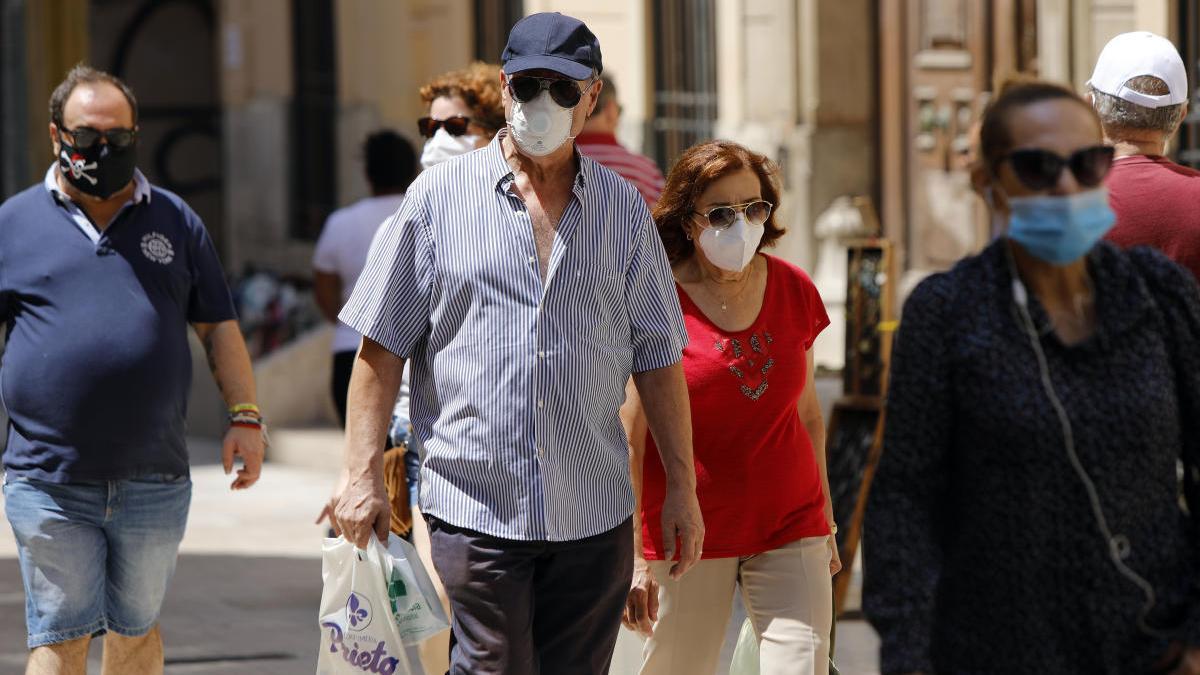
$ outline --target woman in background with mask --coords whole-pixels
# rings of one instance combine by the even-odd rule
[[[824,427],[813,381],[812,342],[829,322],[821,298],[806,272],[780,259],[758,252],[784,234],[772,215],[780,200],[775,167],[768,159],[732,142],[712,141],[687,150],[672,169],[653,215],[672,264],[689,339],[682,359],[690,396],[698,497],[706,526],[702,560],[680,580],[670,579],[659,522],[664,494],[664,471],[638,405],[631,424],[631,470],[640,501],[635,528],[635,573],[624,619],[626,626],[648,635],[641,673],[690,675],[715,673],[730,614],[734,589],[738,584],[759,640],[762,674],[827,673],[832,614],[830,577],[841,568],[832,539],[833,522],[825,469]]]
[[[421,158],[422,167],[427,168],[443,161],[485,146],[506,123],[501,96],[500,66],[481,62],[475,62],[465,68],[438,76],[420,89],[420,98],[429,107],[427,116],[418,120],[418,131],[426,140]]]
[[[1200,553],[1200,296],[1193,276],[1156,251],[1144,248],[1123,252],[1100,239],[1114,222],[1103,183],[1113,158],[1094,110],[1065,87],[1037,81],[1016,81],[1002,88],[983,116],[977,176],[1003,234],[982,252],[921,283],[907,301],[893,354],[884,445],[866,514],[864,610],[881,636],[882,673],[1200,673],[1200,587],[1196,574]],[[1180,508],[1180,475],[1191,518]]]
[[[500,86],[500,66],[475,61],[465,68],[440,75],[421,87],[419,94],[423,102],[429,106],[428,115],[418,120],[418,131],[426,139],[420,161],[424,169],[487,145],[505,123]],[[409,502],[413,513],[413,542],[433,582],[448,617],[450,612],[449,602],[443,585],[432,563],[430,537],[427,525],[419,510],[418,501],[421,450],[419,441],[411,432],[407,396],[401,396],[393,413],[389,434],[393,446],[402,449]],[[419,646],[421,663],[426,673],[445,673],[449,668],[449,632],[442,632],[424,641]],[[407,390],[409,370],[406,366],[403,387]],[[388,485],[389,494],[404,487]]]

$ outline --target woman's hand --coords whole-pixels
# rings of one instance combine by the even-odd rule
[[[842,568],[842,563],[839,552],[835,535],[829,535],[828,540],[831,551],[830,570],[831,576],[836,575]]]
[[[638,632],[648,637],[653,634],[653,625],[658,619],[658,584],[646,560],[639,555],[635,557],[631,588],[628,595],[622,622],[625,627]]]

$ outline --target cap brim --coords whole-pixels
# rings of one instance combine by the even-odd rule
[[[575,80],[585,80],[590,78],[593,72],[591,67],[560,57],[548,55],[530,55],[512,58],[503,65],[503,70],[506,75],[510,75],[531,70],[549,70]]]

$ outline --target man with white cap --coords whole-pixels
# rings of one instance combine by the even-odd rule
[[[1107,179],[1111,205],[1118,220],[1106,238],[1121,246],[1152,245],[1200,277],[1200,172],[1175,164],[1164,156],[1169,141],[1187,115],[1189,94],[1186,66],[1172,42],[1147,31],[1124,33],[1112,39],[1101,52],[1088,85],[1093,104],[1099,114],[1107,141],[1115,146],[1117,159]]]
[[[397,215],[381,227],[367,265],[339,318],[363,336],[350,383],[346,470],[335,513],[336,525],[359,547],[388,530],[388,509],[381,475],[383,435],[405,361],[411,361],[411,419],[423,449],[420,506],[430,527],[433,564],[445,585],[453,612],[451,674],[560,674],[607,674],[632,576],[632,492],[627,441],[618,414],[631,373],[662,454],[668,485],[662,525],[679,560],[671,575],[678,579],[702,551],[703,527],[696,495],[688,396],[680,360],[687,337],[668,259],[643,197],[619,175],[580,155],[571,142],[596,104],[602,67],[599,43],[584,23],[559,13],[527,16],[513,27],[502,57],[503,102],[508,123],[487,147],[438,164],[417,177]]]

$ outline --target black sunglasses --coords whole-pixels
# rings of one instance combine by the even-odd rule
[[[769,217],[773,207],[770,203],[764,200],[756,200],[741,204],[714,207],[703,213],[699,212],[695,213],[706,217],[710,228],[718,230],[725,230],[736,222],[736,216],[739,211],[744,211],[746,220],[756,226],[764,224]]]
[[[78,149],[89,149],[93,147],[103,138],[109,146],[118,149],[126,148],[133,143],[136,137],[136,131],[132,129],[116,128],[102,131],[87,127],[79,127],[75,129],[60,128],[60,140],[62,133],[69,134],[75,142],[70,145]]]
[[[1010,163],[1014,173],[1023,185],[1032,190],[1041,191],[1050,189],[1057,184],[1063,170],[1069,167],[1075,179],[1082,187],[1091,188],[1099,186],[1104,180],[1112,165],[1114,157],[1114,147],[1098,145],[1079,150],[1065,158],[1053,152],[1042,149],[1024,149],[1014,150],[1001,160]]]
[[[422,117],[417,120],[418,128],[421,135],[426,138],[432,138],[436,133],[439,128],[443,128],[452,136],[460,136],[466,133],[471,120],[469,117],[458,115],[442,120],[437,120],[430,117]]]
[[[508,87],[516,100],[525,103],[532,101],[539,96],[542,90],[548,90],[553,101],[560,106],[566,108],[573,108],[579,103],[584,91],[575,80],[556,78],[545,78],[530,76],[515,76],[508,80]],[[590,81],[585,87],[590,86]]]

